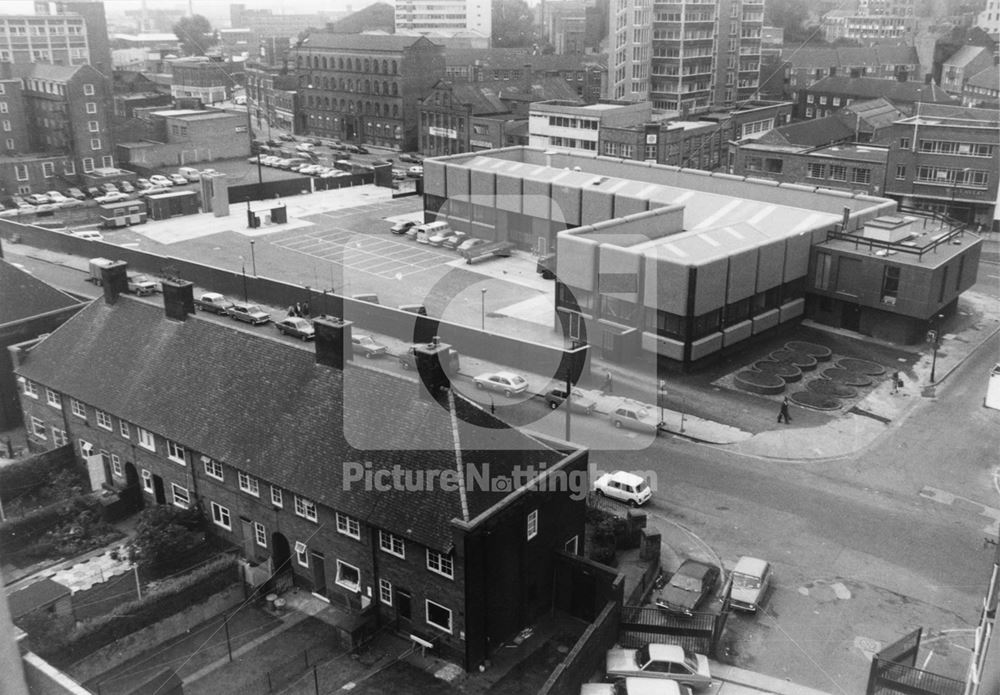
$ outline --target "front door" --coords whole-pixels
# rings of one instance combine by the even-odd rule
[[[313,576],[314,592],[323,596],[327,595],[325,568],[325,559],[323,555],[316,551],[310,551],[311,558],[310,558],[313,571]]]
[[[242,545],[244,556],[249,559],[253,557],[254,550],[253,543],[254,545],[252,524],[250,520],[241,517],[240,522],[242,538]]]
[[[165,504],[166,500],[163,480],[161,476],[154,474],[153,476],[154,494],[155,502],[161,505]]]
[[[856,332],[860,331],[860,314],[861,316],[860,306],[857,304],[846,302],[841,302],[841,328]]]
[[[397,629],[404,630],[408,630],[412,619],[411,594],[407,590],[396,588],[395,604],[396,610]]]

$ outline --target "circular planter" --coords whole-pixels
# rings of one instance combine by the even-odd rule
[[[825,346],[804,341],[790,341],[785,344],[785,348],[793,352],[801,353],[809,355],[813,357],[818,361],[827,361],[831,359],[832,351]]]
[[[841,403],[837,398],[807,390],[793,393],[789,396],[792,401],[798,405],[816,410],[829,411],[841,409]]]
[[[769,358],[774,361],[788,363],[792,364],[803,371],[810,371],[816,368],[817,362],[816,358],[805,353],[796,352],[786,349],[781,349],[770,353]]]
[[[778,362],[770,360],[760,360],[753,364],[754,369],[762,372],[774,374],[779,376],[789,383],[799,381],[802,377],[802,371],[796,366],[789,362]]]
[[[866,375],[840,368],[835,367],[823,370],[822,376],[827,379],[851,386],[860,387],[868,386],[872,384],[872,378]]]
[[[854,358],[842,358],[835,362],[837,367],[861,374],[872,376],[879,376],[885,373],[886,369],[882,365],[866,360]]]
[[[740,388],[755,393],[763,395],[770,395],[779,394],[784,391],[786,383],[783,378],[775,374],[765,372],[750,370],[745,370],[736,374],[735,379],[735,384]]]
[[[807,388],[813,392],[822,395],[845,399],[853,398],[857,396],[858,392],[856,388],[843,383],[826,379],[814,379],[807,384]]]

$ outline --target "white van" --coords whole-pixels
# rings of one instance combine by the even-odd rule
[[[75,231],[71,233],[73,236],[84,239],[88,240],[99,241],[104,241],[103,235],[97,231],[86,230],[82,231]]]
[[[416,241],[423,244],[428,244],[431,237],[441,234],[450,228],[449,223],[442,221],[438,221],[421,225],[417,228]]]
[[[197,169],[189,167],[180,167],[178,170],[178,174],[182,176],[190,182],[200,181],[201,176],[201,172]]]

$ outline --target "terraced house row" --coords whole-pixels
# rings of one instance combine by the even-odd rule
[[[383,625],[433,644],[438,652],[470,669],[479,666],[500,645],[549,610],[553,598],[552,571],[555,554],[583,552],[584,505],[565,488],[443,485],[442,476],[462,477],[472,467],[509,480],[518,470],[534,470],[536,479],[563,471],[587,469],[587,450],[518,432],[452,391],[435,355],[447,346],[431,345],[418,356],[419,381],[353,364],[349,321],[318,319],[315,349],[194,315],[190,283],[164,283],[164,306],[123,295],[124,262],[107,270],[104,293],[47,337],[11,348],[32,446],[40,450],[70,443],[94,487],[140,496],[145,505],[200,506],[214,534],[238,547],[270,591],[293,584],[311,591],[341,610],[345,634],[364,635]]]

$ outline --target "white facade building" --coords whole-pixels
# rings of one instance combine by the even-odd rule
[[[395,31],[435,32],[440,33],[474,32],[490,38],[492,30],[492,0],[394,0]]]

